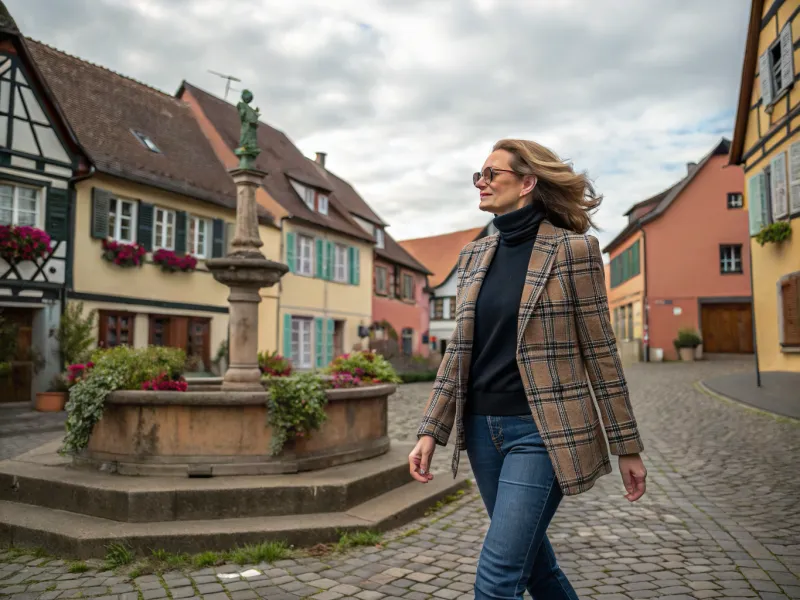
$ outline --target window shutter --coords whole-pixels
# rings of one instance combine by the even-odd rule
[[[214,219],[212,223],[212,258],[220,258],[224,256],[225,252],[225,222],[221,219]]]
[[[292,318],[290,314],[284,314],[283,341],[283,354],[285,358],[291,359],[292,349]]]
[[[325,279],[325,257],[324,255],[325,241],[321,239],[316,239],[316,277],[321,279]]]
[[[772,207],[772,216],[773,220],[778,220],[784,217],[788,214],[788,203],[786,161],[786,153],[782,152],[773,158],[771,162],[771,185]]]
[[[287,232],[286,239],[286,256],[287,264],[291,273],[296,273],[296,234],[291,232]]]
[[[54,240],[67,241],[69,233],[69,194],[68,190],[55,188],[48,189],[46,209],[45,228],[50,237]]]
[[[326,351],[326,364],[331,362],[334,358],[334,341],[335,323],[333,319],[327,319]]]
[[[352,284],[357,286],[360,285],[360,249],[356,247],[352,247],[353,255],[353,265],[351,271],[351,276]]]
[[[764,181],[765,177],[763,172],[755,174],[751,177],[748,183],[748,210],[750,230],[750,235],[754,236],[759,233],[766,223],[763,217],[764,201]]]
[[[759,75],[762,103],[765,108],[771,106],[773,97],[772,82],[770,63],[768,52],[766,52],[759,57]]]
[[[154,209],[153,205],[142,202],[139,202],[138,211],[138,224],[137,239],[139,243],[143,245],[148,252],[152,251],[153,241],[153,229]]]
[[[781,67],[782,90],[787,89],[793,85],[794,77],[793,56],[794,52],[791,27],[791,23],[788,21],[780,33]]]
[[[175,250],[176,254],[185,254],[187,249],[187,213],[184,211],[177,211],[176,214],[175,237]]]
[[[348,264],[348,281],[350,285],[354,284],[355,253],[354,255],[355,248],[351,246],[347,248]]]
[[[800,142],[795,142],[790,146],[789,155],[789,195],[790,213],[795,214],[800,213]]]
[[[96,239],[106,239],[109,235],[108,226],[109,228],[109,207],[112,194],[105,190],[96,187],[92,189],[92,219],[91,236]]]
[[[325,366],[324,358],[325,341],[324,339],[323,320],[320,316],[315,319],[315,330],[314,334],[315,338],[316,364],[317,368],[321,368]]]
[[[329,241],[326,244],[327,257],[326,263],[327,269],[325,275],[326,275],[325,279],[329,280],[333,280],[335,276],[335,257],[336,259],[335,244]]]
[[[782,346],[800,346],[800,275],[791,276],[781,283],[781,298],[783,327]]]

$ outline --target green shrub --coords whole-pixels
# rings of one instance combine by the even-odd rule
[[[675,344],[676,348],[695,348],[701,344],[702,340],[699,334],[693,328],[683,328],[678,331],[678,335]]]
[[[357,351],[337,357],[323,371],[334,376],[348,374],[353,378],[357,378],[363,383],[400,383],[401,380],[394,368],[382,355],[371,351]]]
[[[143,383],[164,374],[172,380],[181,375],[186,361],[184,352],[179,349],[155,346],[134,349],[127,346],[120,346],[109,349],[96,350],[92,356],[93,367],[70,390],[66,408],[68,415],[62,453],[76,453],[86,447],[93,428],[102,416],[105,400],[110,393],[117,390],[140,390]]]
[[[791,237],[792,230],[791,225],[788,221],[779,221],[764,226],[760,232],[755,236],[755,240],[762,246],[769,243],[779,244],[787,240]]]
[[[84,306],[82,302],[69,302],[61,318],[56,338],[59,343],[61,355],[63,362],[62,370],[72,364],[85,363],[89,360],[95,340],[94,326],[97,312],[93,310],[84,316],[83,312]]]
[[[320,377],[313,373],[300,373],[285,377],[267,377],[267,385],[270,393],[268,418],[272,431],[271,451],[274,456],[280,454],[286,441],[296,437],[304,437],[321,426],[326,418],[325,406],[327,402],[325,385]]]

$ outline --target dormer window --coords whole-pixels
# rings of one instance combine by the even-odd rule
[[[328,213],[328,203],[329,199],[327,195],[322,194],[318,194],[317,199],[318,207],[318,211],[320,214],[327,215]]]
[[[376,244],[377,248],[383,249],[385,245],[384,233],[383,229],[377,228],[376,226],[375,231],[375,236]]]
[[[324,193],[318,191],[311,187],[292,180],[291,183],[293,187],[302,200],[310,210],[318,212],[324,215],[328,215],[329,203],[329,197]]]
[[[157,145],[153,141],[150,137],[143,133],[131,129],[132,134],[150,151],[156,153],[161,153],[161,152]]]

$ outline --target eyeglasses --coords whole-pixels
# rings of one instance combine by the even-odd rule
[[[475,172],[472,177],[473,185],[477,185],[478,182],[482,177],[486,183],[489,184],[492,182],[495,177],[496,173],[501,172],[507,172],[516,174],[516,172],[512,170],[506,169],[500,169],[492,167],[485,167],[482,172]]]

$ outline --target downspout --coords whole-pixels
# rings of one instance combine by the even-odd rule
[[[60,293],[61,299],[61,315],[62,317],[66,309],[67,289],[72,291],[73,285],[74,257],[74,250],[76,234],[77,191],[76,184],[82,181],[90,179],[96,174],[96,167],[90,162],[88,171],[82,174],[76,175],[68,179],[68,189],[75,201],[69,203],[69,239],[66,258],[67,264],[67,276],[65,284]]]
[[[645,347],[645,362],[650,362],[650,342],[649,319],[649,305],[647,289],[647,275],[648,271],[647,264],[647,249],[646,234],[641,222],[640,221],[638,228],[641,233],[642,237],[644,252],[643,267],[643,291],[644,331],[647,337],[647,343]]]
[[[279,341],[281,338],[281,326],[282,324],[280,311],[282,294],[282,277],[277,282],[278,288],[276,315],[276,351],[280,354],[282,354],[282,350]],[[285,244],[284,239],[284,222],[290,217],[284,216],[281,217],[279,222],[280,226],[280,238],[278,262],[283,261]]]

